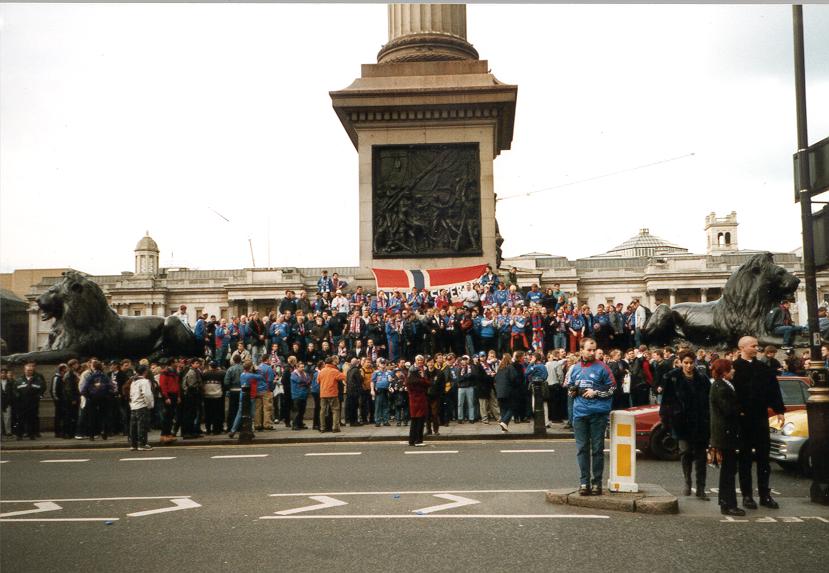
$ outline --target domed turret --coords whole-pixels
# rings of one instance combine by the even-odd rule
[[[159,268],[159,255],[160,251],[156,242],[149,236],[148,230],[145,236],[139,240],[134,251],[135,255],[135,275],[157,275]]]

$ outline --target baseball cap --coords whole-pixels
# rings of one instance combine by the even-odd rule
[[[487,355],[486,352],[482,351],[480,351],[479,353],[478,351],[478,356],[481,357],[485,357]]]

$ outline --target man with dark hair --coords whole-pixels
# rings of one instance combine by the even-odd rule
[[[752,463],[756,461],[758,491],[761,505],[776,510],[780,506],[771,496],[769,481],[771,470],[769,462],[770,447],[767,409],[770,408],[778,415],[779,427],[785,422],[785,410],[779,384],[773,371],[756,358],[758,353],[758,340],[750,336],[745,336],[740,339],[738,344],[740,355],[733,363],[735,373],[732,382],[738,398],[740,414],[739,480],[743,496],[743,507],[747,509],[757,509],[757,503],[753,500]]]
[[[795,325],[792,319],[790,311],[790,301],[784,299],[780,305],[771,311],[771,316],[770,320],[772,328],[770,329],[773,335],[783,336],[783,348],[788,349],[792,347],[793,342],[797,335],[807,331],[806,327]]]
[[[17,439],[21,441],[25,434],[32,440],[40,436],[39,427],[39,402],[46,389],[46,383],[42,375],[36,372],[36,362],[30,361],[25,364],[23,375],[16,380],[14,395],[14,406],[17,411]]]
[[[183,404],[181,426],[182,438],[187,439],[198,438],[202,437],[198,417],[201,404],[203,388],[203,381],[201,372],[202,364],[202,360],[198,358],[191,360],[190,367],[184,375],[182,383]]]

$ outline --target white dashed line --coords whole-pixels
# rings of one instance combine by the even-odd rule
[[[457,454],[459,450],[438,450],[436,451],[404,451],[404,454]]]
[[[350,456],[361,455],[363,452],[327,452],[325,453],[309,453],[303,454],[306,456]]]
[[[0,460],[0,464],[3,464],[8,463],[8,460]]]
[[[211,456],[211,459],[227,459],[248,458],[261,458],[268,457],[268,454],[242,454],[240,455],[221,455]]]
[[[174,457],[138,457],[134,458],[121,458],[120,461],[151,461],[164,460],[168,460],[177,459]]]
[[[556,451],[553,449],[511,449],[507,450],[500,450],[501,453],[553,453]]]
[[[50,460],[41,460],[40,463],[75,463],[88,462],[90,459],[54,459]]]
[[[563,514],[505,514],[501,515],[487,514],[441,514],[409,515],[394,514],[390,515],[297,515],[275,516],[264,516],[259,519],[367,519],[371,520],[378,519],[578,519],[609,519],[611,516],[601,515]]]

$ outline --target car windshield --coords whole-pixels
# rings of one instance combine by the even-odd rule
[[[798,405],[803,405],[805,401],[802,382],[796,379],[791,379],[779,378],[779,382],[784,404],[785,406]]]

